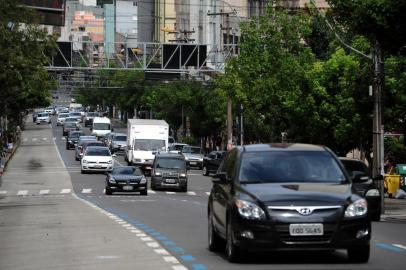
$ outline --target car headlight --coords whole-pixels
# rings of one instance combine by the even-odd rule
[[[107,160],[109,161],[106,163],[111,164],[114,162],[112,160]]]
[[[251,219],[258,220],[265,219],[265,213],[259,206],[254,203],[242,200],[236,200],[235,205],[237,206],[240,216],[247,219]]]
[[[185,157],[185,160],[188,161],[190,159],[187,157]]]
[[[363,216],[367,214],[367,201],[364,199],[359,199],[348,206],[345,212],[345,217],[349,218]]]
[[[179,177],[180,176],[182,178],[186,178],[186,173],[180,173]]]
[[[161,176],[161,172],[155,172],[155,176]]]
[[[87,163],[87,160],[83,159],[82,160],[83,163]]]
[[[140,181],[140,184],[144,184],[148,181],[147,180],[145,177],[146,176],[143,176]]]
[[[378,197],[380,196],[380,192],[376,189],[372,189],[368,190],[365,196],[368,197]]]
[[[115,184],[116,182],[114,178],[109,178],[109,183],[111,183]]]

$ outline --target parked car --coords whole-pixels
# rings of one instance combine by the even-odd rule
[[[49,114],[50,113],[45,112],[41,112],[37,114],[36,120],[36,124],[38,125],[42,123],[52,124],[51,123],[51,118]]]
[[[209,176],[210,173],[216,173],[219,166],[223,157],[226,152],[224,151],[212,151],[207,156],[203,158],[203,167],[202,171],[203,175],[208,176]]]
[[[75,147],[75,143],[76,145],[80,136],[84,136],[85,135],[83,131],[70,131],[66,139],[66,149],[68,150]]]
[[[221,249],[225,243],[226,256],[230,262],[238,261],[248,251],[293,250],[324,250],[345,249],[351,262],[368,262],[370,253],[371,225],[366,199],[353,192],[351,179],[342,164],[331,150],[322,146],[299,144],[270,144],[266,145],[251,145],[236,147],[227,153],[213,179],[213,184],[208,203],[208,237],[209,249],[213,251]]]
[[[57,122],[57,126],[63,125],[67,117],[69,117],[69,114],[67,113],[59,113],[58,115]]]
[[[182,150],[182,149],[184,146],[188,146],[188,144],[182,143],[174,143],[170,145],[169,146],[169,152],[172,153],[180,154]]]
[[[188,179],[186,162],[184,156],[179,154],[167,153],[160,153],[155,155],[154,161],[152,166],[151,177],[151,189],[154,190],[160,188],[174,188],[186,192],[187,190]]]
[[[110,151],[113,153],[123,151],[125,150],[127,139],[127,135],[123,133],[113,133],[110,144],[109,145]]]
[[[203,160],[204,156],[200,147],[192,146],[183,146],[182,149],[181,154],[184,156],[187,163],[188,168],[193,167],[197,167],[200,169],[202,169],[203,164]]]
[[[340,158],[340,160],[343,164],[349,174],[352,178],[353,184],[354,189],[357,194],[363,197],[367,200],[369,213],[373,221],[379,221],[381,214],[381,195],[377,183],[373,180],[371,171],[363,161],[357,159],[345,158]]]
[[[109,172],[113,170],[113,160],[114,154],[112,155],[107,147],[103,146],[104,147],[98,146],[90,146],[92,147],[87,147],[86,151],[85,151],[81,161],[81,173],[92,172]]]
[[[80,130],[80,126],[77,123],[73,122],[65,122],[63,126],[63,136],[67,136],[71,131],[76,131]]]
[[[115,167],[111,172],[107,174],[105,185],[105,195],[112,195],[113,192],[140,192],[141,195],[147,195],[147,180],[143,173],[138,167],[128,166],[121,167]]]
[[[87,112],[85,115],[85,127],[92,126],[93,124],[93,120],[95,117],[99,117],[99,113],[97,112]]]
[[[75,148],[75,160],[80,161],[84,153],[85,152],[87,147],[92,146],[105,146],[103,142],[95,140],[84,140],[86,141],[81,141],[80,147]]]
[[[79,154],[82,153],[82,148],[84,143],[88,141],[97,141],[97,138],[94,136],[80,136],[75,146],[75,160],[79,161],[77,160],[81,159],[78,157],[82,156]]]

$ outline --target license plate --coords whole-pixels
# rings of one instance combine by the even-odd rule
[[[123,186],[123,190],[133,190],[133,187],[131,186]]]
[[[101,168],[103,166],[99,165],[96,165],[93,167],[97,168]]]
[[[176,183],[176,180],[174,179],[166,179],[165,182],[168,183],[172,183],[170,184]]]
[[[144,168],[147,170],[151,170],[151,167],[148,166]]]
[[[196,165],[198,163],[196,162],[190,162],[191,165]]]
[[[323,224],[290,224],[289,228],[291,237],[292,236],[303,236],[310,235],[308,236],[317,235],[323,235],[324,231],[323,230]]]

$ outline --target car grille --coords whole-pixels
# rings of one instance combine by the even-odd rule
[[[164,178],[178,178],[179,174],[177,173],[163,173],[162,176]]]
[[[136,184],[140,181],[133,179],[135,180],[116,180],[117,184]]]
[[[324,234],[319,236],[291,236],[290,233],[289,228],[289,224],[281,224],[275,226],[280,238],[280,240],[286,244],[296,244],[301,243],[305,244],[320,243],[329,243],[331,240],[334,234],[334,232],[336,228],[336,224],[323,224]]]

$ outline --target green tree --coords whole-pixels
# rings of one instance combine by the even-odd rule
[[[32,108],[49,104],[49,89],[55,84],[49,79],[47,71],[42,67],[49,61],[43,52],[53,52],[56,45],[54,37],[47,35],[44,31],[40,29],[36,23],[36,13],[18,5],[13,0],[0,0],[0,61],[2,64],[0,66],[0,115],[7,115],[14,125],[21,124],[21,117],[20,112]]]

